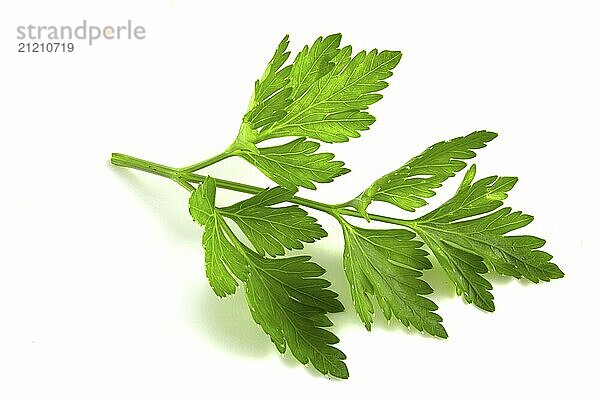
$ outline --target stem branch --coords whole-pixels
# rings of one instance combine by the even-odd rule
[[[231,157],[234,153],[230,151],[224,151],[224,152],[215,156],[200,162],[184,167],[178,169],[178,171],[183,172],[194,172],[204,168]]]
[[[175,168],[130,156],[118,153],[113,153],[111,159],[112,164],[118,166],[135,169],[168,178],[178,183],[189,191],[196,190],[190,183],[202,183],[206,178],[206,176],[193,173],[190,169],[207,161],[183,168]],[[295,195],[290,201],[291,203],[321,211],[331,215],[337,218],[341,215],[365,219],[364,215],[355,210],[347,208],[340,208],[336,206],[301,197]],[[265,189],[259,187],[229,180],[214,178],[217,187],[223,189],[250,194],[257,194]],[[371,220],[413,228],[415,224],[413,221],[384,216],[375,214],[365,214]],[[219,156],[226,158],[232,155],[223,156],[224,153]]]

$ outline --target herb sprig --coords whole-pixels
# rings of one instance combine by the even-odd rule
[[[382,98],[381,93],[402,55],[397,51],[361,51],[354,55],[351,46],[340,47],[341,34],[334,34],[317,40],[300,51],[289,64],[288,35],[281,41],[260,79],[256,81],[247,112],[243,117],[237,137],[224,152],[204,161],[185,167],[175,168],[117,153],[110,159],[114,165],[136,169],[169,178],[190,191],[189,210],[192,218],[204,228],[203,241],[207,279],[218,297],[232,295],[242,286],[252,315],[281,353],[289,349],[299,362],[312,365],[323,374],[341,378],[349,377],[344,353],[334,346],[340,341],[331,331],[332,323],[327,314],[343,311],[343,306],[323,275],[326,271],[305,255],[288,255],[328,234],[305,209],[314,209],[328,214],[340,223],[345,243],[342,264],[349,284],[354,307],[366,328],[371,330],[375,308],[379,308],[387,320],[397,319],[406,326],[439,338],[447,338],[437,306],[429,297],[434,291],[423,278],[423,271],[434,267],[429,257],[435,257],[464,300],[483,310],[495,311],[494,298],[486,274],[495,273],[537,283],[563,277],[563,272],[551,261],[552,256],[540,249],[546,241],[534,236],[508,234],[529,224],[534,217],[504,206],[507,194],[517,182],[517,178],[492,176],[475,180],[476,169],[474,163],[467,171],[455,195],[436,209],[414,219],[407,220],[369,213],[368,208],[374,202],[386,202],[411,213],[426,205],[445,181],[465,169],[468,161],[498,135],[492,132],[479,131],[431,146],[396,170],[378,179],[354,198],[340,204],[328,204],[296,195],[298,188],[316,189],[316,183],[327,183],[350,171],[330,153],[319,152],[320,142],[336,143],[359,137],[376,119],[368,113],[368,107]],[[199,170],[233,156],[242,157],[278,185],[268,189],[198,174]],[[226,207],[215,206],[217,188],[253,195],[246,199]],[[368,229],[351,224],[347,217],[383,222],[395,227],[387,229]],[[262,142],[285,137],[293,138],[288,143],[266,147]],[[246,245],[231,228],[231,223],[238,226],[250,245]]]

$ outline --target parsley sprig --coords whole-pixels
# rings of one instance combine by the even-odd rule
[[[341,378],[349,377],[344,353],[335,346],[339,340],[331,331],[332,323],[327,314],[343,311],[343,306],[323,275],[326,270],[310,260],[310,256],[290,254],[303,249],[305,244],[324,238],[328,234],[306,210],[311,209],[327,213],[341,224],[345,244],[342,265],[349,284],[354,307],[366,328],[371,329],[376,308],[380,309],[387,320],[397,319],[406,326],[439,338],[447,338],[437,306],[429,297],[434,291],[423,278],[423,271],[434,268],[431,257],[435,258],[466,302],[488,312],[495,309],[492,285],[486,276],[495,273],[537,283],[563,277],[563,273],[552,261],[552,256],[540,249],[546,241],[534,236],[508,234],[529,224],[534,217],[504,206],[507,194],[517,182],[517,178],[492,176],[475,180],[476,170],[474,163],[468,168],[455,195],[436,209],[413,219],[402,219],[369,213],[368,208],[374,202],[386,202],[408,212],[417,212],[445,181],[466,169],[468,161],[498,135],[487,131],[479,131],[432,145],[399,168],[378,179],[354,198],[340,204],[329,204],[298,196],[298,188],[316,189],[316,183],[327,183],[350,171],[330,153],[319,152],[320,142],[336,143],[359,137],[376,119],[368,113],[368,107],[382,98],[381,93],[402,55],[397,51],[361,51],[354,55],[351,46],[340,47],[341,34],[317,38],[311,46],[305,46],[290,63],[287,36],[281,41],[260,79],[255,82],[253,93],[236,138],[226,150],[211,158],[189,166],[175,168],[114,152],[111,161],[114,165],[136,169],[171,179],[190,192],[189,211],[194,221],[204,227],[203,242],[207,278],[216,295],[222,297],[234,294],[242,286],[251,314],[281,353],[288,349],[300,363],[312,365],[323,374]],[[233,156],[242,157],[278,185],[267,189],[202,175],[197,171]],[[217,188],[253,195],[227,207],[216,207]],[[386,229],[367,228],[355,225],[354,220],[383,222],[391,226]],[[262,142],[287,137],[292,139],[287,143],[268,146]],[[244,237],[239,237],[231,227],[235,223]]]

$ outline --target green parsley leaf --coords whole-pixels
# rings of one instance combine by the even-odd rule
[[[538,249],[546,243],[543,239],[528,235],[506,236],[509,232],[526,226],[533,220],[532,216],[513,211],[507,207],[491,212],[502,206],[508,191],[517,183],[517,178],[490,176],[473,183],[476,170],[474,164],[466,174],[455,196],[435,210],[415,220],[415,230],[433,252],[440,263],[457,287],[457,292],[464,296],[466,300],[487,311],[494,311],[493,296],[489,292],[492,288],[491,284],[481,276],[492,269],[501,274],[519,278],[523,277],[535,283],[563,277],[563,272],[551,261],[552,255]]]
[[[329,289],[330,283],[321,277],[325,270],[305,256],[272,259],[266,258],[244,245],[234,234],[224,221],[224,216],[239,221],[246,220],[254,214],[263,218],[277,210],[286,210],[310,232],[322,235],[326,233],[305,212],[297,207],[270,208],[269,206],[290,200],[292,193],[282,188],[266,190],[251,198],[222,209],[215,207],[216,181],[208,176],[202,185],[191,194],[189,208],[193,219],[205,227],[203,238],[207,275],[215,293],[222,297],[234,293],[238,284],[235,278],[246,283],[245,292],[249,308],[254,319],[270,337],[277,349],[283,354],[288,346],[294,357],[303,364],[311,363],[321,373],[347,379],[348,371],[344,362],[346,355],[334,346],[340,340],[326,328],[333,326],[326,314],[343,311],[343,306],[337,298],[337,294]],[[276,232],[274,238],[256,237],[254,232],[248,237],[253,245],[264,250],[271,249],[273,245],[286,246],[292,242],[282,237],[282,232]],[[289,234],[299,234],[292,227]]]
[[[340,341],[334,334],[325,329],[333,325],[325,313],[342,311],[343,307],[337,299],[335,293],[327,289],[329,282],[320,277],[325,271],[315,263],[309,262],[310,257],[293,257],[285,259],[259,259],[253,254],[250,259],[257,260],[252,263],[246,287],[247,301],[254,319],[270,337],[277,349],[283,354],[288,346],[296,359],[303,364],[311,363],[321,373],[341,378],[348,378],[348,369],[343,361],[346,357],[343,352],[332,346]]]
[[[250,241],[257,252],[262,255],[266,253],[272,256],[285,255],[285,250],[302,249],[304,243],[311,243],[328,235],[313,217],[309,216],[306,211],[295,205],[283,207],[270,207],[270,206],[288,201],[294,196],[292,191],[280,187],[266,190],[252,197],[220,210],[222,215],[234,221]]]
[[[316,189],[315,182],[320,183],[332,182],[334,178],[338,177],[349,172],[342,161],[334,161],[333,153],[314,153],[321,147],[317,142],[308,141],[304,138],[298,138],[288,143],[276,146],[259,148],[259,153],[245,152],[241,156],[255,166],[269,178],[278,184],[289,189],[296,190],[300,186],[310,189]]]
[[[378,92],[388,86],[385,80],[392,75],[392,70],[400,61],[401,53],[397,51],[381,51],[373,50],[368,53],[362,51],[352,58],[352,48],[348,46],[340,50],[338,54],[331,60],[334,65],[331,70],[318,79],[302,81],[302,78],[294,77],[294,82],[300,82],[300,86],[295,91],[296,96],[286,110],[286,116],[262,130],[259,137],[263,140],[270,138],[290,136],[303,136],[326,142],[343,142],[351,138],[360,136],[359,132],[368,129],[375,119],[364,110],[383,97]]]
[[[320,37],[310,46],[305,46],[290,65],[283,67],[289,56],[287,36],[281,41],[263,75],[256,83],[248,111],[244,117],[237,138],[229,149],[239,151],[237,155],[243,157],[276,183],[287,188],[297,190],[298,186],[315,189],[314,182],[330,182],[336,177],[348,172],[340,161],[331,161],[334,156],[329,153],[313,154],[318,148],[318,144],[303,139],[307,137],[326,142],[341,142],[360,136],[359,132],[367,130],[376,119],[364,110],[383,97],[378,92],[387,87],[386,79],[390,77],[401,56],[401,52],[372,50],[367,54],[364,50],[353,57],[350,45],[340,50],[341,34],[334,34],[324,38]],[[269,139],[298,135],[299,139],[283,145],[258,149],[256,144]]]
[[[372,230],[354,226],[340,218],[344,234],[345,244],[343,263],[345,272],[350,285],[353,302],[359,316],[369,331],[371,327],[374,312],[371,296],[375,297],[388,322],[394,316],[408,327],[412,326],[421,331],[425,331],[434,336],[446,338],[447,334],[441,323],[442,318],[433,312],[438,308],[434,302],[424,296],[433,293],[432,288],[424,281],[419,278],[423,275],[420,271],[432,267],[425,250],[421,249],[423,243],[415,239],[415,234],[405,229],[381,230]]]
[[[203,184],[197,190],[193,192],[189,200],[189,211],[194,220],[205,227],[203,238],[203,245],[205,253],[206,274],[210,285],[217,296],[222,297],[234,294],[238,285],[234,276],[241,280],[245,280],[247,269],[246,263],[243,257],[236,248],[235,244],[231,242],[226,233],[229,228],[215,206],[215,195],[216,187],[214,179],[208,177]]]
[[[425,199],[435,195],[435,189],[441,187],[443,182],[452,177],[466,166],[465,160],[473,158],[476,154],[473,150],[485,147],[486,143],[496,138],[497,134],[486,131],[477,131],[463,137],[437,143],[427,149],[419,155],[413,158],[400,168],[385,175],[377,180],[354,201],[357,210],[364,214],[370,203],[374,201],[380,201],[389,203],[411,212],[427,204]]]

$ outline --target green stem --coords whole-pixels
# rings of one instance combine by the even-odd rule
[[[194,191],[194,187],[189,183],[202,183],[206,178],[206,176],[190,172],[122,154],[118,153],[113,153],[111,159],[111,163],[115,165],[127,168],[132,168],[171,179],[190,191]],[[290,200],[291,203],[321,211],[333,216],[337,219],[341,215],[365,219],[364,215],[353,209],[344,208],[297,196],[293,196]],[[250,194],[257,194],[265,189],[259,187],[229,180],[214,178],[217,187],[223,189]],[[366,216],[371,220],[413,228],[415,225],[414,221],[400,219],[374,214],[367,213]]]
[[[165,177],[173,180],[176,174],[176,169],[161,164],[118,153],[113,153],[111,157],[111,163],[114,165],[129,168],[140,170],[146,172]]]
[[[176,170],[183,172],[194,172],[224,160],[234,155],[236,152],[227,150],[222,153],[210,158],[205,160],[185,167],[179,168]]]
[[[396,218],[379,215],[377,214],[365,213],[369,220],[377,221],[395,225],[399,225],[413,229],[417,225],[415,221],[411,220],[407,220]],[[355,210],[347,209],[338,210],[339,214],[350,216],[363,219],[367,219],[362,214]]]
[[[149,161],[126,155],[118,153],[113,153],[111,157],[111,163],[118,166],[135,169],[168,178],[176,182],[187,190],[191,192],[195,189],[187,180],[183,178],[177,169],[167,166]]]

